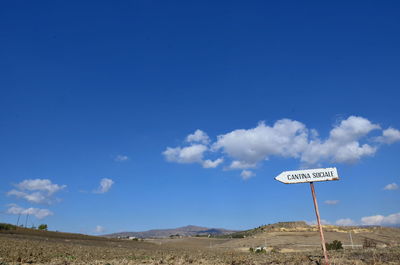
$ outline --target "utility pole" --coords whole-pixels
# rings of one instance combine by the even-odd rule
[[[28,217],[29,219],[29,214],[28,212],[26,216],[25,229],[27,227]]]
[[[16,226],[20,225],[19,224],[19,222],[21,215],[21,213],[19,213]]]

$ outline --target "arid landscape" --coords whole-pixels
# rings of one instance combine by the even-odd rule
[[[164,238],[138,239],[133,240],[109,238],[29,229],[18,227],[14,229],[2,230],[0,234],[0,264],[111,264],[247,264],[323,264],[323,258],[319,243],[319,237],[315,226],[309,226],[302,222],[287,222],[264,226],[250,230],[222,236],[212,237],[201,236]],[[329,251],[331,264],[400,264],[400,229],[383,227],[349,227],[325,226],[327,242],[338,240],[343,243],[344,249]],[[256,249],[258,246],[264,250],[259,253],[249,252],[250,248]],[[375,243],[371,246],[365,247],[366,240]],[[353,245],[348,236],[352,233]]]
[[[0,2],[0,235],[0,265],[267,265],[271,264],[306,265],[364,265],[383,264],[400,265],[400,48],[400,1],[297,1],[223,1],[97,0],[62,1],[4,0]]]

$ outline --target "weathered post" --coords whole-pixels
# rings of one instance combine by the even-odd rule
[[[314,187],[313,182],[310,182],[310,185],[313,199],[315,211],[316,213],[318,227],[320,234],[321,242],[322,246],[326,265],[329,265],[329,262],[326,247],[325,240],[321,223],[317,200],[316,198],[315,191]]]

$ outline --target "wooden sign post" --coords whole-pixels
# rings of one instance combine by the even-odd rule
[[[315,211],[316,213],[317,221],[320,234],[321,242],[326,265],[329,265],[329,262],[326,247],[325,240],[321,223],[317,200],[316,198],[314,186],[312,181],[310,184],[313,199]]]
[[[321,223],[319,211],[313,182],[323,181],[340,180],[336,168],[324,168],[322,169],[312,169],[293,171],[285,171],[278,175],[275,179],[286,184],[305,183],[310,183],[311,190],[314,206],[315,211],[317,219],[317,222],[320,234],[321,242],[326,265],[329,265],[329,261],[327,253],[323,231]]]

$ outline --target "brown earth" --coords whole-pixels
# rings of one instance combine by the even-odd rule
[[[0,265],[15,264],[99,264],[107,265],[132,264],[228,264],[232,265],[245,264],[252,265],[263,264],[324,264],[316,231],[295,231],[267,231],[258,233],[250,237],[239,239],[219,238],[195,238],[157,239],[138,241],[110,239],[76,234],[50,232],[25,229],[20,229],[0,232]],[[353,239],[355,244],[359,243],[366,237],[377,240],[378,244],[377,248],[365,249],[346,246],[344,250],[329,252],[331,264],[400,264],[400,229],[384,228],[371,228],[357,233],[353,230]],[[341,240],[346,245],[348,232],[333,231],[333,226],[327,234],[328,241],[335,239]],[[267,243],[267,253],[257,254],[248,252],[248,248]]]

